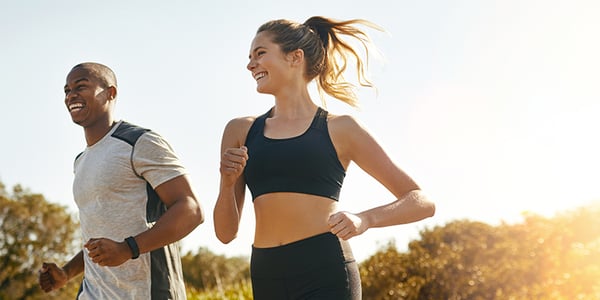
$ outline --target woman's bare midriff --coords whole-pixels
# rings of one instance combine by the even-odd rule
[[[287,193],[272,193],[259,196],[254,202],[254,208],[256,216],[256,227],[255,232],[254,247],[261,248],[275,247],[287,244],[329,231],[329,226],[327,222],[330,215],[336,211],[337,202],[328,198],[312,195],[285,192]]]

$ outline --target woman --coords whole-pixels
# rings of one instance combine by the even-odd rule
[[[236,237],[243,208],[246,184],[251,192],[255,211],[256,224],[251,261],[252,286],[255,299],[361,299],[361,291],[359,273],[347,240],[364,232],[369,228],[389,226],[414,222],[434,215],[435,207],[421,192],[418,185],[396,165],[377,142],[357,120],[347,115],[332,115],[314,103],[309,95],[308,84],[315,79],[320,90],[355,107],[357,100],[351,85],[342,79],[346,64],[352,58],[356,63],[359,83],[364,86],[371,86],[365,75],[365,64],[354,48],[339,38],[343,36],[357,39],[368,52],[370,46],[368,36],[355,25],[363,25],[378,29],[376,25],[364,20],[336,21],[321,17],[312,17],[302,24],[286,20],[269,21],[260,27],[251,45],[248,68],[257,83],[257,91],[275,96],[275,104],[268,112],[258,117],[245,117],[233,119],[227,124],[222,137],[220,170],[221,176],[220,189],[214,212],[215,233],[221,242],[228,243]],[[350,162],[354,162],[391,192],[397,199],[388,204],[355,214],[337,210],[336,205],[346,170]]]

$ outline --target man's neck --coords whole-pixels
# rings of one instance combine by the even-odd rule
[[[92,146],[104,137],[113,127],[117,122],[113,120],[109,120],[109,121],[89,127],[85,127],[84,130],[87,146]]]

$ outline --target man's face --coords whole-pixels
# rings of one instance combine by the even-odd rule
[[[110,89],[98,79],[95,72],[90,72],[87,68],[79,67],[72,70],[68,75],[64,89],[65,95],[65,104],[71,116],[73,122],[85,128],[94,125],[97,120],[108,118],[110,100],[112,100]]]

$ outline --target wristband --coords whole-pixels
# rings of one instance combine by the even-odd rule
[[[139,248],[136,241],[135,240],[132,236],[125,238],[125,241],[129,247],[132,253],[132,259],[135,259],[139,257]]]

